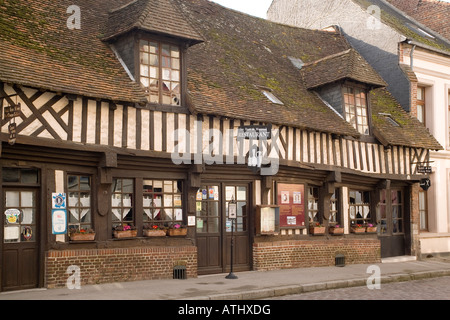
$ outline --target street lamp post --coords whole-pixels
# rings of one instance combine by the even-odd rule
[[[229,279],[238,279],[238,278],[233,272],[233,266],[234,246],[234,229],[235,221],[237,217],[237,207],[236,200],[235,202],[233,195],[232,198],[229,204],[228,205],[228,217],[232,222],[231,243],[231,264],[230,273],[224,278]]]

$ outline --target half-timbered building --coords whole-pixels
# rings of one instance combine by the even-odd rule
[[[370,263],[379,261],[383,255],[418,254],[417,238],[419,182],[426,176],[417,172],[417,163],[427,161],[431,150],[442,149],[435,139],[400,107],[385,89],[386,83],[338,32],[316,31],[290,27],[245,15],[204,0],[80,0],[75,7],[71,1],[4,1],[0,3],[0,54],[1,158],[2,227],[0,231],[1,290],[63,286],[74,279],[82,284],[145,279],[171,278],[175,267],[184,267],[188,275],[229,272],[232,262],[235,271],[334,265],[336,256],[343,256],[346,263]],[[77,242],[70,231],[78,235],[96,231],[92,239]],[[151,237],[148,229],[166,229],[167,236]],[[310,227],[318,225],[326,227],[325,233],[317,236]],[[330,232],[337,225],[344,227],[342,235]],[[377,226],[375,232],[357,232],[371,225]],[[187,233],[173,236],[186,226]]]

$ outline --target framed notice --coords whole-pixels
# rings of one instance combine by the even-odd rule
[[[305,186],[302,184],[289,184],[277,183],[277,204],[279,205],[280,227],[283,228],[294,228],[305,227]]]

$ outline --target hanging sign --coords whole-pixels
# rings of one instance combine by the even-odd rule
[[[231,219],[236,219],[237,217],[237,204],[235,203],[230,202],[228,205],[228,218]]]
[[[4,213],[6,217],[8,224],[14,224],[19,223],[19,217],[21,213],[22,212],[18,209],[7,209]]]
[[[417,172],[420,173],[427,174],[431,174],[432,172],[432,167],[430,166],[419,165],[418,167],[417,165]]]
[[[431,180],[427,178],[428,179],[422,179],[420,182],[420,187],[425,191],[427,191],[431,186]]]
[[[8,130],[9,134],[8,142],[10,145],[14,145],[16,141],[17,133],[16,135],[17,130],[16,129],[17,127],[15,121],[14,123],[10,123],[8,126]]]
[[[65,209],[52,209],[52,233],[56,235],[61,234],[66,234],[67,232],[67,213]]]
[[[21,104],[19,102],[18,104],[10,106],[6,106],[4,109],[4,113],[5,119],[10,119],[21,116],[20,115],[21,108]]]

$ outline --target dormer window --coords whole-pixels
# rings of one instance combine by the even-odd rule
[[[166,105],[181,106],[181,76],[180,53],[180,46],[154,41],[140,40],[140,79],[141,85],[147,90],[149,102]]]
[[[369,135],[368,107],[367,106],[367,95],[365,91],[361,89],[347,86],[344,86],[344,107],[345,119],[360,133],[364,135]]]

